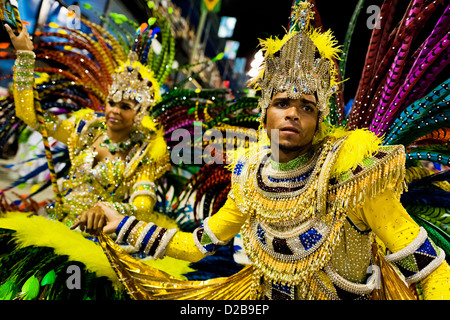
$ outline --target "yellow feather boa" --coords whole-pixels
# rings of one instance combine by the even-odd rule
[[[105,276],[113,282],[117,286],[119,282],[116,275],[102,249],[92,241],[85,239],[81,233],[72,231],[62,223],[44,218],[40,216],[35,216],[27,217],[28,213],[16,212],[10,212],[0,218],[0,228],[15,230],[16,231],[13,235],[19,248],[30,246],[41,246],[54,248],[55,253],[59,255],[67,255],[70,261],[78,261],[84,263],[89,271],[94,272],[99,276]]]
[[[354,131],[343,131],[338,130],[329,135],[339,138],[340,136],[347,135],[347,137],[340,151],[339,157],[337,159],[331,170],[333,178],[351,169],[355,169],[358,164],[365,158],[376,152],[382,143],[382,139],[378,137],[373,133],[366,129],[358,129]]]
[[[68,256],[69,261],[78,261],[83,263],[88,271],[95,272],[98,277],[104,276],[111,280],[116,290],[122,286],[101,247],[94,242],[85,238],[81,232],[71,230],[61,223],[57,221],[50,220],[40,216],[35,216],[27,217],[28,213],[18,212],[10,212],[0,216],[0,228],[15,230],[13,236],[19,249],[29,246],[41,246],[54,248],[54,252],[59,255],[64,255]],[[189,266],[190,262],[180,260],[169,257],[163,259],[155,260],[141,260],[146,264],[158,269],[163,270],[175,277],[185,280],[187,278],[183,274],[193,271]]]

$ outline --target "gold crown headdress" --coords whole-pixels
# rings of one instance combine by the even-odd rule
[[[306,1],[300,1],[293,6],[291,17],[292,25],[289,31],[282,39],[274,38],[259,41],[264,55],[264,59],[257,76],[250,80],[250,85],[263,92],[259,102],[261,109],[260,123],[264,121],[266,110],[269,106],[273,95],[279,92],[287,92],[289,98],[298,99],[304,94],[317,94],[317,106],[320,112],[320,122],[330,113],[327,105],[330,97],[337,89],[335,76],[336,72],[333,58],[337,58],[340,51],[336,46],[337,42],[329,31],[323,33],[309,26],[309,21],[314,17],[313,5]]]
[[[113,81],[109,89],[109,93],[108,98],[115,102],[119,102],[124,99],[128,99],[137,101],[139,106],[142,110],[154,104],[157,98],[159,90],[157,81],[153,77],[151,70],[140,63],[137,53],[134,51],[130,51],[127,62],[125,63],[112,75]]]
[[[154,124],[148,120],[152,106],[161,99],[160,92],[160,84],[155,76],[150,63],[148,63],[149,51],[152,50],[151,46],[152,40],[160,29],[156,28],[152,30],[145,22],[137,29],[134,44],[128,55],[128,60],[121,65],[112,76],[112,83],[108,89],[108,100],[118,103],[119,102],[126,99],[133,100],[137,102],[135,109],[137,113],[134,120],[137,131],[147,129],[154,131]]]

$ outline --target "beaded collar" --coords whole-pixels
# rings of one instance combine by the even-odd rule
[[[141,141],[143,140],[143,136],[142,134],[137,132],[133,132],[129,138],[127,140],[116,143],[112,142],[107,133],[106,129],[105,128],[103,135],[103,140],[99,145],[102,147],[108,148],[109,152],[113,155],[114,155],[119,152],[128,152],[131,148],[142,145]]]
[[[316,151],[312,149],[306,153],[294,159],[287,163],[280,163],[276,162],[271,158],[270,153],[263,157],[259,163],[258,169],[255,171],[256,179],[256,188],[271,198],[274,196],[278,197],[287,192],[288,193],[302,189],[308,182],[312,172],[316,165],[321,149],[316,147]],[[268,194],[273,193],[272,196]]]
[[[286,163],[277,162],[271,158],[270,157],[270,162],[272,169],[279,171],[288,171],[293,170],[302,166],[308,162],[314,154],[312,150],[309,150],[309,151],[305,153]]]
[[[310,278],[325,266],[330,261],[331,256],[340,240],[340,234],[345,218],[345,211],[343,206],[327,207],[327,195],[329,176],[344,140],[329,139],[313,151],[313,155],[304,165],[287,172],[279,171],[275,173],[280,181],[272,182],[272,186],[264,179],[271,170],[268,159],[265,164],[263,159],[269,155],[262,155],[261,160],[253,162],[249,161],[249,174],[253,175],[253,179],[247,179],[240,198],[250,216],[244,225],[242,231],[244,247],[250,259],[258,267],[261,276],[266,280],[298,286],[300,294],[308,288]]]

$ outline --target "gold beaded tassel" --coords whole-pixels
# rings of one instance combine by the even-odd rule
[[[317,195],[318,184],[317,177],[320,173],[321,169],[320,164],[324,161],[319,161],[315,170],[311,175],[312,183],[301,193],[296,196],[287,197],[269,198],[260,192],[256,187],[253,179],[250,179],[245,188],[245,198],[251,199],[249,206],[252,210],[257,213],[257,216],[269,222],[284,221],[290,220],[302,215],[303,219],[309,218],[316,210],[308,210],[312,207],[308,204],[314,203]],[[306,211],[305,208],[309,208]]]
[[[250,300],[262,300],[264,297],[264,295],[262,283],[263,275],[260,270],[253,268],[254,270],[252,276],[252,280],[250,288],[251,296]]]
[[[405,168],[404,163],[405,159],[403,147],[399,146],[385,158],[372,167],[365,170],[362,174],[330,187],[328,194],[328,202],[331,203],[335,201],[342,203],[348,204],[355,208],[361,205],[368,199],[370,199],[382,193],[387,189],[392,190],[398,199],[404,189]]]
[[[256,214],[256,218],[265,222],[286,220],[292,218],[292,212],[292,208],[299,208],[305,216],[309,217],[315,214],[320,214],[331,229],[324,242],[317,250],[305,258],[297,260],[282,260],[272,255],[258,243],[257,236],[252,233],[251,219],[247,220],[243,230],[244,245],[245,249],[256,268],[261,271],[266,279],[307,288],[310,278],[326,264],[331,258],[332,253],[339,242],[341,230],[345,216],[345,213],[341,206],[334,206],[326,210],[326,205],[329,177],[332,165],[337,156],[339,148],[335,148],[335,152],[330,152],[332,141],[328,141],[320,157],[317,165],[311,177],[313,182],[306,191],[287,200],[275,199],[265,199],[250,181],[247,196],[253,205],[249,209]],[[307,199],[312,201],[313,207],[303,202]],[[280,218],[280,213],[286,214]],[[341,140],[339,145],[343,145]]]

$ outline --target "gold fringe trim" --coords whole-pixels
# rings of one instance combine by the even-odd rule
[[[331,258],[331,256],[339,242],[345,218],[345,211],[343,207],[335,207],[334,210],[326,210],[326,197],[331,169],[337,157],[345,139],[340,139],[335,143],[331,139],[326,143],[318,161],[315,171],[315,175],[311,178],[315,183],[310,192],[306,192],[301,194],[300,198],[316,198],[311,206],[299,203],[298,207],[303,208],[314,208],[308,212],[312,217],[312,210],[329,226],[329,233],[323,235],[324,239],[323,243],[314,251],[303,259],[294,260],[292,259],[280,259],[267,252],[267,249],[259,244],[257,237],[252,231],[252,220],[250,217],[246,222],[243,229],[243,239],[244,247],[250,259],[254,264],[256,269],[260,270],[265,279],[297,286],[299,292],[301,296],[307,295],[310,290],[310,281],[311,277],[324,267]],[[278,220],[278,222],[287,220],[284,215],[281,220],[277,215],[273,216],[268,216],[263,210],[258,211],[253,211],[254,218],[265,222]],[[253,198],[251,193],[249,198],[254,203],[260,200]],[[273,205],[277,207],[279,201],[272,200]],[[299,199],[293,199],[286,202],[298,201]],[[310,218],[302,215],[303,220]],[[290,210],[296,207],[290,206]],[[334,149],[330,148],[334,145]]]
[[[115,271],[133,299],[140,300],[247,300],[252,298],[250,289],[252,288],[254,270],[253,266],[247,266],[239,272],[229,277],[224,277],[216,278],[204,281],[188,281],[179,279],[164,272],[148,265],[134,258],[127,253],[110,238],[102,232],[98,237],[101,246],[108,257]]]
[[[330,187],[328,191],[328,203],[332,206],[340,206],[345,207],[350,206],[356,208],[364,204],[367,199],[371,199],[389,189],[393,191],[398,199],[403,191],[407,189],[404,181],[405,175],[405,156],[404,147],[400,145],[398,146],[388,147],[393,150],[385,150],[388,154],[381,160],[375,160],[375,164],[352,177],[342,182]]]
[[[330,259],[340,240],[348,206],[357,207],[363,204],[365,200],[380,194],[389,187],[399,197],[404,188],[405,163],[405,155],[403,146],[383,147],[379,150],[387,154],[381,159],[372,156],[371,165],[344,181],[332,186],[328,185],[333,166],[340,153],[340,149],[345,143],[345,137],[336,141],[328,141],[319,157],[318,163],[310,177],[311,181],[301,193],[292,194],[290,198],[274,197],[269,198],[256,188],[253,179],[247,179],[248,183],[240,184],[238,179],[234,179],[234,187],[239,189],[232,191],[233,197],[240,207],[251,215],[242,228],[244,247],[255,267],[264,279],[297,286],[300,297],[307,299],[319,299],[319,284],[316,291],[311,289],[312,277],[323,268]],[[253,219],[269,223],[282,223],[296,218],[297,222],[309,219],[316,215],[331,228],[320,247],[305,258],[297,260],[277,257],[260,243],[252,227]],[[248,165],[250,174],[246,177],[243,169],[242,179],[253,176],[259,162]],[[254,279],[254,295],[258,296],[260,287]],[[324,292],[320,298],[329,299]]]

